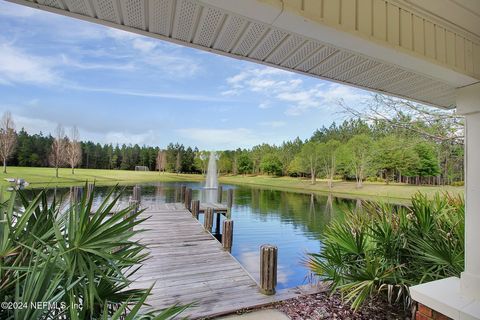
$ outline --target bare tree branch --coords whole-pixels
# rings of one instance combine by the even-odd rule
[[[13,119],[11,113],[8,111],[3,114],[0,126],[0,157],[3,162],[3,173],[7,173],[6,165],[8,160],[14,152],[16,144],[16,138],[15,127]]]
[[[71,130],[71,134],[67,144],[66,145],[66,161],[69,165],[72,171],[72,174],[74,174],[74,169],[81,163],[82,155],[82,151],[80,142],[80,138],[78,129],[75,125]]]
[[[454,141],[459,143],[463,143],[464,135],[464,118],[451,110],[444,110],[436,109],[413,102],[383,95],[374,94],[364,109],[356,108],[348,105],[342,100],[338,102],[344,113],[364,120],[368,122],[376,122],[381,121],[387,124],[393,128],[401,129],[414,132],[419,135],[439,142],[446,141]]]
[[[58,179],[58,170],[66,161],[66,147],[68,142],[66,138],[64,128],[59,123],[55,131],[55,135],[54,140],[51,147],[51,151],[49,157],[49,161],[50,165],[56,169],[56,176]]]

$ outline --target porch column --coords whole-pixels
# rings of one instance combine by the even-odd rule
[[[480,83],[458,89],[457,98],[457,112],[465,117],[466,126],[465,133],[465,269],[461,276],[460,283],[461,293],[466,296],[480,301],[480,193]]]

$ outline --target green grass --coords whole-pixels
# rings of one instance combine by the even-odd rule
[[[289,177],[255,176],[221,176],[220,181],[225,183],[261,186],[277,189],[301,192],[327,193],[331,192],[342,197],[360,197],[366,199],[372,199],[381,197],[387,200],[408,201],[418,190],[430,197],[439,192],[448,192],[452,194],[463,194],[464,187],[440,186],[413,186],[401,184],[365,183],[363,188],[357,189],[354,182],[336,182],[333,189],[329,190],[326,181],[318,180],[316,184],[312,185],[309,180]],[[28,188],[40,188],[45,187],[83,185],[87,180],[91,182],[95,181],[97,185],[110,185],[121,184],[126,185],[138,183],[184,181],[202,181],[204,176],[191,174],[181,174],[119,170],[83,169],[76,169],[73,176],[69,168],[60,168],[59,173],[59,179],[55,178],[55,168],[8,167],[8,174],[0,173],[0,185],[5,187],[11,185],[3,178],[22,178],[31,184]]]
[[[175,174],[168,173],[148,172],[120,170],[84,169],[76,169],[74,174],[71,173],[71,169],[63,168],[59,169],[59,178],[55,178],[55,168],[49,168],[15,167],[8,167],[6,174],[0,173],[1,180],[0,185],[5,186],[11,185],[3,178],[23,178],[30,184],[28,188],[37,188],[59,186],[65,186],[65,187],[84,184],[85,181],[94,182],[98,185],[133,184],[137,183],[154,182],[187,181],[201,180],[203,178],[199,175]]]
[[[317,180],[316,184],[312,185],[309,179],[304,179],[288,177],[256,176],[225,176],[220,179],[223,183],[242,184],[273,187],[277,189],[297,191],[301,192],[332,193],[340,196],[349,198],[376,199],[380,197],[386,200],[391,200],[403,202],[409,201],[414,194],[420,191],[425,194],[430,198],[436,193],[448,192],[454,195],[463,194],[464,187],[442,186],[417,186],[402,184],[398,184],[372,183],[366,182],[362,188],[356,188],[356,184],[352,182],[338,181],[334,183],[333,189],[329,189],[325,180]]]

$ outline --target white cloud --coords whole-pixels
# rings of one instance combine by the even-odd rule
[[[135,66],[131,63],[94,63],[79,61],[73,59],[63,54],[60,55],[62,64],[68,67],[81,69],[88,70],[92,70],[101,69],[108,70],[127,71],[134,70]]]
[[[252,146],[262,142],[262,138],[250,130],[245,128],[218,129],[202,128],[185,128],[183,129],[177,129],[176,132],[181,136],[197,143],[199,147],[207,149],[224,148],[237,148],[240,140],[243,146]]]
[[[257,106],[261,109],[266,109],[276,105],[280,105],[286,108],[284,113],[289,116],[297,116],[305,113],[312,109],[319,109],[324,108],[328,110],[335,106],[340,99],[349,102],[357,102],[364,99],[367,95],[358,89],[338,84],[323,82],[318,79],[318,84],[308,86],[303,80],[293,73],[278,69],[267,67],[257,68],[244,70],[237,74],[226,79],[226,83],[230,87],[221,94],[226,95],[238,95],[246,93],[254,93],[260,96],[264,100]]]
[[[122,41],[127,40],[133,40],[141,37],[143,37],[139,35],[134,33],[118,29],[112,28],[106,28],[105,35],[111,38]]]
[[[258,108],[263,109],[268,109],[272,107],[270,103],[267,101],[268,102],[263,102],[258,105]]]
[[[109,37],[126,46],[131,47],[136,51],[130,58],[131,62],[137,67],[142,65],[148,68],[155,68],[162,73],[166,74],[170,77],[180,78],[191,77],[195,75],[201,70],[201,63],[194,58],[186,55],[182,52],[181,47],[174,45],[162,42],[156,39],[150,39],[144,36],[116,29],[108,29],[105,36]]]
[[[149,53],[157,47],[157,45],[154,41],[142,39],[141,38],[137,38],[133,40],[133,47],[138,50],[145,53]]]
[[[194,59],[183,55],[179,53],[177,54],[174,52],[165,52],[157,49],[151,52],[140,57],[141,62],[142,62],[149,66],[156,68],[160,71],[165,73],[172,77],[180,78],[191,77],[197,74],[202,69],[201,64]]]
[[[148,92],[144,91],[137,91],[125,89],[112,88],[92,87],[83,86],[77,85],[68,85],[67,88],[81,91],[94,92],[114,94],[118,95],[133,96],[156,98],[172,99],[176,100],[195,101],[223,102],[227,100],[222,98],[209,95],[200,95],[177,93]]]
[[[21,83],[46,84],[52,84],[57,82],[60,78],[54,69],[53,62],[42,57],[26,53],[10,44],[4,43],[0,45],[1,58],[0,61],[0,83],[6,84]]]
[[[105,136],[104,140],[106,143],[119,144],[125,143],[128,144],[137,144],[141,145],[146,144],[146,145],[150,144],[151,145],[156,142],[156,134],[151,129],[147,131],[139,134],[135,134],[128,132],[108,132]]]
[[[273,128],[277,128],[282,127],[286,125],[286,122],[282,121],[265,121],[263,122],[259,122],[259,125]]]
[[[226,90],[221,92],[221,95],[226,96],[235,96],[239,94],[240,92],[238,90],[232,89],[230,90]]]
[[[42,132],[47,134],[51,132],[55,128],[57,124],[55,122],[43,119],[25,117],[17,114],[13,114],[14,121],[16,126],[17,130],[24,128],[30,133],[37,133]]]

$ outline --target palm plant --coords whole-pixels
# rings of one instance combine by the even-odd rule
[[[7,302],[23,302],[26,307],[14,310],[0,309],[0,319],[53,319],[61,315],[71,319],[91,319],[122,318],[168,319],[184,310],[187,306],[174,306],[170,309],[162,312],[155,311],[145,314],[139,312],[150,290],[128,289],[133,275],[142,261],[147,257],[143,246],[131,238],[142,229],[133,228],[146,220],[138,218],[141,211],[132,214],[133,207],[129,207],[113,212],[122,193],[114,196],[118,188],[112,188],[98,208],[93,208],[93,193],[70,205],[65,211],[55,197],[49,201],[46,190],[41,191],[31,200],[22,192],[13,193],[9,201],[0,204],[0,300]],[[32,308],[30,304],[41,301],[63,307],[61,308]]]
[[[352,302],[352,308],[357,309],[372,295],[386,295],[389,302],[403,302],[406,308],[410,303],[408,287],[415,284],[451,276],[458,276],[463,269],[464,259],[464,202],[462,198],[454,198],[447,194],[441,196],[437,194],[431,201],[421,194],[417,194],[412,199],[412,207],[403,207],[371,202],[367,203],[362,212],[347,211],[344,221],[333,222],[326,230],[323,237],[323,247],[320,253],[310,254],[307,261],[311,271],[325,281],[329,281],[332,292],[338,290],[343,293],[347,301]]]

